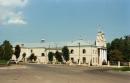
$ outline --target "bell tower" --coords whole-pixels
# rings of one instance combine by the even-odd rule
[[[99,29],[96,37],[96,46],[101,47],[105,47],[106,49],[106,41],[104,32]],[[99,27],[100,28],[101,28],[100,24]]]
[[[99,30],[96,37],[96,45],[98,49],[98,57],[99,65],[102,65],[107,63],[107,53],[106,42],[105,35],[103,31]],[[99,28],[100,28],[100,27],[99,26]]]
[[[105,34],[104,33],[100,31],[101,32],[98,32],[96,39],[96,46],[101,47],[106,47],[106,43]]]

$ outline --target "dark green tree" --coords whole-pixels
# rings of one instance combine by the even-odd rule
[[[33,62],[31,61],[36,61],[37,59],[37,55],[36,57],[34,53],[31,53],[30,57],[29,58],[28,57],[29,61]]]
[[[22,56],[22,60],[25,62],[26,53],[23,53]]]
[[[115,49],[111,51],[110,61],[123,61],[123,57],[122,52],[116,49]]]
[[[16,45],[15,49],[15,53],[14,54],[16,55],[16,59],[18,59],[20,55],[21,49],[22,48],[18,45]]]
[[[67,46],[65,46],[62,48],[62,52],[64,59],[66,62],[69,61],[69,50]]]
[[[32,52],[29,58],[30,61],[33,61],[35,56],[34,52],[33,54]]]
[[[3,60],[10,60],[12,57],[13,52],[13,48],[9,41],[5,40],[1,46],[0,47],[0,59]]]
[[[35,62],[37,60],[37,56],[35,56],[33,58]]]
[[[114,39],[112,42],[107,44],[108,56],[108,60],[119,60],[126,61],[130,61],[130,36],[125,36],[123,37]]]
[[[107,43],[107,58],[110,62],[111,50],[111,44],[109,43]]]
[[[124,39],[125,37],[124,42],[124,49],[123,50],[124,60],[129,61],[130,61],[130,36],[125,36]]]
[[[53,52],[49,52],[48,54],[48,58],[51,63],[53,60],[54,53]]]
[[[111,43],[111,47],[112,51],[114,49],[119,49],[120,47],[120,40],[121,39],[118,38],[114,39]]]
[[[62,53],[61,53],[57,51],[56,50],[55,57],[58,62],[63,62],[62,57]]]
[[[4,58],[3,57],[4,49],[3,50],[2,46],[0,46],[0,59]]]

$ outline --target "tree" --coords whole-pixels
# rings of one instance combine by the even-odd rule
[[[36,61],[37,59],[37,55],[36,57],[34,53],[31,53],[30,57],[27,59],[30,60],[32,63],[32,61]]]
[[[30,61],[34,61],[33,60],[35,56],[34,52],[33,54],[32,52],[29,58]]]
[[[130,61],[130,35],[126,36],[124,38],[124,46],[125,48],[123,50],[124,60],[129,61]]]
[[[109,43],[107,43],[107,58],[110,62],[111,50],[111,44]]]
[[[119,60],[126,61],[130,61],[130,36],[125,36],[123,37],[114,39],[112,42],[107,44],[107,48],[108,52],[107,55],[108,53],[108,60]]]
[[[120,45],[120,40],[121,39],[118,38],[114,39],[111,43],[111,47],[112,51],[114,49],[119,49]]]
[[[0,59],[4,58],[3,57],[3,56],[4,51],[1,45],[0,48]]]
[[[62,53],[61,53],[57,51],[56,50],[55,57],[58,62],[63,62],[62,57]]]
[[[25,62],[26,53],[23,53],[22,56],[22,60]]]
[[[51,63],[53,60],[54,53],[53,52],[49,52],[48,54],[48,58]]]
[[[20,55],[21,49],[21,47],[19,45],[16,45],[15,49],[15,53],[14,53],[16,56],[17,61]]]
[[[62,49],[62,53],[64,58],[66,62],[69,61],[69,50],[67,46],[64,46]]]
[[[33,58],[35,62],[37,60],[37,56],[35,56]]]
[[[5,40],[1,46],[0,47],[0,59],[3,60],[10,60],[12,57],[13,52],[13,48],[9,41]]]
[[[110,61],[123,61],[123,57],[122,52],[118,51],[120,50],[114,49],[116,50],[112,50],[110,58]]]

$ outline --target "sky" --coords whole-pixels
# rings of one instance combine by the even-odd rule
[[[126,35],[130,35],[130,0],[0,0],[0,42],[3,42],[4,40],[8,40],[12,42],[40,42],[41,39],[45,39],[45,41],[52,41],[56,42],[63,41],[67,41],[76,40],[81,38],[88,41],[93,41],[96,39],[96,35],[99,29],[99,25],[101,26],[100,30],[102,30],[105,34],[106,40],[109,42],[115,38],[120,37],[122,37]]]

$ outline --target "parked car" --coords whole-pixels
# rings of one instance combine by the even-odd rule
[[[19,64],[23,64],[24,62],[22,60],[17,63]]]
[[[16,60],[10,60],[8,64],[16,64],[17,63]]]

